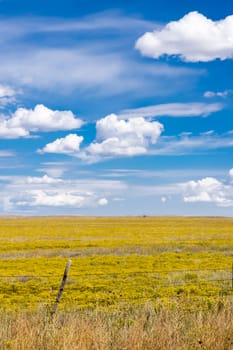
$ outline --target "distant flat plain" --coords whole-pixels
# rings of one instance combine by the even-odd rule
[[[213,217],[0,217],[0,303],[3,308],[34,308],[41,304],[53,304],[67,260],[72,260],[68,281],[61,303],[61,307],[73,306],[78,307],[114,306],[124,302],[141,303],[148,299],[156,303],[162,300],[170,301],[176,298],[192,297],[210,301],[218,296],[231,294],[231,273],[233,258],[233,218]]]

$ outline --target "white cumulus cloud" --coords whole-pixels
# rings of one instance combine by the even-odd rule
[[[195,11],[187,14],[179,20],[170,22],[161,29],[146,33],[137,40],[136,47],[144,56],[152,57],[156,59],[164,55],[175,56],[179,56],[184,61],[197,62],[201,61],[206,62],[217,59],[224,60],[233,58],[233,15],[229,16],[224,19],[218,21],[214,21]]]
[[[96,125],[97,133],[97,140],[105,140],[109,138],[116,137],[120,139],[123,138],[129,139],[134,138],[138,138],[143,144],[147,139],[151,139],[151,143],[156,143],[157,139],[160,135],[163,128],[161,124],[157,122],[149,122],[145,120],[145,119],[141,117],[130,120],[119,120],[115,114],[108,115],[104,118],[99,120]]]
[[[51,131],[66,130],[70,130],[78,128],[82,125],[82,120],[75,118],[74,114],[70,111],[62,111],[52,110],[48,108],[41,104],[36,106],[33,110],[31,109],[19,108],[8,121],[9,127],[22,127],[27,130],[34,131]]]
[[[29,132],[25,129],[21,127],[10,127],[7,120],[4,120],[4,119],[0,117],[0,138],[5,139],[16,139],[21,137],[25,137],[29,136]]]
[[[100,206],[104,206],[108,204],[108,200],[106,198],[103,198],[99,199],[98,203]]]
[[[44,154],[42,153],[51,153],[70,154],[75,154],[79,151],[80,145],[83,140],[83,137],[75,134],[70,134],[65,137],[56,139],[53,143],[49,143],[42,149],[38,149],[38,153]]]
[[[58,193],[54,192],[48,192],[40,190],[35,190],[30,192],[30,195],[35,198],[34,199],[31,204],[34,206],[54,206],[52,207],[67,206],[75,207],[79,208],[83,206],[85,201],[85,197],[78,195],[73,194],[69,192]]]
[[[78,157],[87,162],[95,162],[107,158],[133,156],[147,154],[151,145],[155,145],[163,130],[163,125],[156,121],[147,120],[142,117],[128,118],[128,120],[122,120],[116,114],[111,114],[97,121],[96,126],[96,139],[86,147],[80,151],[80,145],[84,138],[75,134],[70,134],[63,138],[57,139],[51,143],[48,143],[43,149],[39,149],[37,153],[56,153],[65,154]]]
[[[44,132],[64,130],[70,130],[79,128],[83,123],[80,119],[76,118],[71,111],[62,111],[52,110],[41,104],[40,105],[36,105],[34,109],[30,109],[20,108],[15,111],[11,116],[2,115],[0,119],[0,138],[13,138],[26,137],[30,135],[30,132]]]
[[[109,202],[108,198],[115,197],[117,193],[121,192],[126,189],[126,185],[122,182],[109,180],[97,180],[93,178],[89,179],[84,178],[74,179],[69,179],[53,178],[47,175],[44,175],[40,177],[26,176],[12,177],[2,177],[1,180],[4,181],[4,186],[2,183],[0,205],[2,204],[5,210],[26,210],[33,207],[32,211],[37,211],[39,207],[61,208],[62,210],[83,208],[94,208],[106,206]]]
[[[96,142],[91,143],[85,150],[81,156],[85,159],[97,159],[103,157],[126,156],[131,156],[143,154],[146,154],[150,145],[156,143],[163,129],[163,125],[158,122],[147,121],[142,117],[125,120],[119,120],[116,114],[111,114],[100,120],[96,123],[97,136],[96,137]]]
[[[211,177],[207,177],[197,181],[190,181],[184,184],[184,202],[205,202],[214,203],[218,206],[233,206],[233,187],[220,181],[215,178]]]

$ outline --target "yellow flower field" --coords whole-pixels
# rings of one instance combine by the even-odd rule
[[[55,299],[67,260],[71,259],[72,263],[60,308],[75,307],[114,307],[119,304],[130,303],[140,304],[148,300],[158,305],[162,303],[174,303],[179,299],[183,300],[193,298],[196,305],[203,305],[207,306],[220,297],[226,297],[232,294],[233,230],[233,219],[227,218],[132,217],[116,218],[59,218],[40,217],[42,218],[17,218],[0,220],[0,308],[15,309],[35,308],[42,304],[50,308]]]

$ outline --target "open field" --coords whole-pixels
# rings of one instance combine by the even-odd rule
[[[114,306],[127,302],[138,304],[150,300],[155,303],[176,303],[177,299],[192,297],[196,300],[196,304],[207,305],[214,302],[216,298],[232,294],[231,270],[233,259],[233,219],[227,218],[155,218],[151,217],[113,218],[48,218],[1,219],[0,224],[0,260],[0,306],[7,309],[37,308],[41,304],[51,305],[55,299],[66,262],[71,257],[72,263],[67,284],[60,307],[79,307]]]
[[[134,217],[128,218],[51,218],[1,218],[0,223],[0,350],[27,350],[74,349],[81,350],[177,350],[198,349],[221,350],[233,349],[233,324],[232,317],[233,309],[232,294],[233,230],[233,218],[171,218]],[[56,297],[67,259],[73,259],[66,287],[57,313],[51,318],[50,311]]]

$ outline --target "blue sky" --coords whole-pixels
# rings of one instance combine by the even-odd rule
[[[166,0],[162,2],[148,1],[55,1],[1,0],[0,5],[0,114],[0,209],[2,214],[31,215],[210,215],[232,216],[233,202],[233,86],[232,82],[233,64],[233,7],[228,0],[218,1],[181,0],[177,2]]]

